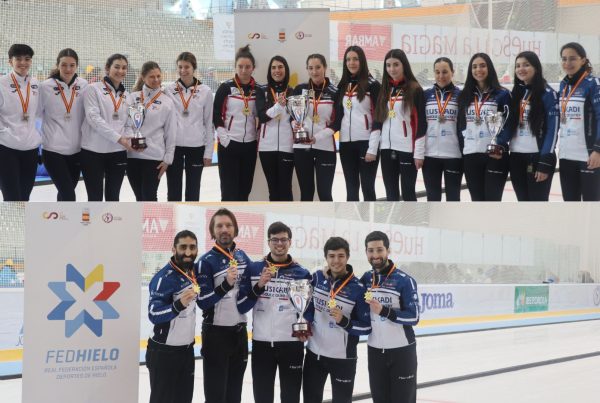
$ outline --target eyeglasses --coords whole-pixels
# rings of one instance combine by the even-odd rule
[[[270,242],[274,244],[285,244],[289,242],[291,240],[288,238],[270,238],[269,241]]]

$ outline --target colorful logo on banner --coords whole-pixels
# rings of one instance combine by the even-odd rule
[[[374,60],[383,61],[387,52],[391,47],[391,25],[365,24],[338,23],[338,56],[341,61],[344,57],[345,50],[350,46],[354,45],[362,47],[368,60]]]
[[[49,282],[48,286],[61,301],[47,316],[47,320],[58,320],[65,321],[65,336],[70,337],[83,325],[87,326],[96,336],[101,337],[103,330],[103,320],[118,319],[120,314],[111,306],[108,300],[116,291],[120,286],[120,282],[104,282],[104,265],[98,264],[86,278],[71,264],[67,264],[66,269],[66,281],[62,282]],[[67,283],[73,283],[84,293],[88,292],[95,283],[102,283],[103,287],[99,294],[95,296],[93,300],[102,313],[102,318],[95,318],[85,309],[78,313],[74,319],[66,319],[66,312],[75,304],[76,300],[67,290]]]
[[[515,286],[515,298],[514,309],[515,313],[537,312],[548,311],[549,301],[549,286]]]

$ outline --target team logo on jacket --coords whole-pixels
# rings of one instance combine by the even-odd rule
[[[99,264],[85,277],[71,264],[66,264],[66,281],[60,282],[49,282],[48,287],[60,300],[59,304],[47,315],[47,320],[60,320],[65,322],[65,336],[70,337],[81,327],[85,325],[97,336],[101,338],[103,331],[103,320],[118,319],[120,315],[107,300],[120,288],[120,282],[104,282],[104,266]],[[67,289],[67,283],[72,283],[85,294],[89,292],[96,283],[102,283],[102,290],[96,295],[92,297],[95,304],[101,312],[101,316],[98,318],[93,317],[85,308],[75,315],[69,315],[72,319],[66,319],[66,313],[77,301]]]

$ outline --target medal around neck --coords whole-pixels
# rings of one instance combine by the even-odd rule
[[[487,145],[486,152],[489,154],[501,156],[503,152],[503,147],[497,144],[497,136],[504,126],[508,118],[509,114],[509,109],[508,105],[504,105],[504,112],[500,111],[495,112],[491,111],[488,111],[484,118],[484,120],[492,138],[491,143]]]
[[[128,112],[129,116],[132,120],[134,132],[134,136],[131,140],[132,148],[136,150],[143,150],[147,148],[146,138],[141,134],[141,128],[144,122],[146,110],[145,106],[141,103],[137,103],[128,107]]]
[[[292,325],[292,337],[305,337],[312,336],[312,333],[310,325],[304,317],[304,313],[307,309],[312,298],[313,290],[309,280],[305,279],[293,280],[289,282],[288,296],[294,308],[298,314],[298,321]]]
[[[308,97],[304,95],[298,95],[294,96],[291,96],[287,98],[286,108],[291,117],[300,125],[300,129],[293,131],[294,144],[310,144],[310,138],[307,132],[304,130],[303,123],[308,113]]]

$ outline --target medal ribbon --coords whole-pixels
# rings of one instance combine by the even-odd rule
[[[324,88],[325,88],[326,80],[324,80],[321,90],[321,92],[318,98],[318,99],[313,98],[313,116],[318,114],[318,107],[321,97],[322,97]],[[312,89],[314,93],[314,90],[312,81],[311,79],[310,83],[311,91]]]
[[[254,82],[251,78],[250,85],[250,95],[246,96],[238,81],[237,82],[237,77],[234,77],[234,81],[239,91],[244,103],[244,108],[245,110],[249,110],[249,100],[251,96],[252,92],[254,88]]]
[[[526,98],[524,97],[520,102],[520,106],[519,123],[522,124],[524,123],[524,116],[525,110],[527,106],[529,103],[531,97],[531,93],[530,92]]]
[[[74,101],[76,94],[76,90],[74,85],[73,87],[70,100],[68,103],[64,92],[64,91],[61,84],[55,78],[55,82],[58,87],[60,94],[66,109],[67,114],[70,114]]]
[[[179,86],[179,82],[176,83],[178,92],[180,96],[184,109],[184,111],[187,111],[192,98],[196,90],[198,83],[197,79],[190,95],[186,101],[183,95],[183,89]]]
[[[443,101],[443,92],[442,94],[440,89],[440,94],[442,97],[441,99],[438,96],[438,92],[437,90],[433,93],[435,93],[435,95],[438,107],[439,116],[443,118],[445,115],[445,111],[452,97],[452,93],[450,93],[450,94],[442,106],[441,100],[442,100]]]
[[[345,92],[347,93],[345,94],[350,100],[354,94],[356,89],[357,89],[358,85],[358,83],[356,83],[353,87],[351,83],[348,84],[349,90]]]
[[[27,114],[29,104],[30,100],[30,87],[31,81],[27,81],[27,95],[26,99],[24,99],[21,91],[20,86],[14,74],[12,73],[11,72],[11,77],[21,102],[23,114]]]
[[[375,289],[380,287],[381,282],[379,281],[377,282],[379,283],[375,284],[375,279],[376,275],[375,271],[374,271],[372,279],[372,285],[371,289]],[[383,283],[385,283],[391,274],[395,271],[396,268],[395,263],[390,269],[388,273],[383,281]]]
[[[569,101],[571,97],[582,81],[588,74],[587,70],[586,72],[582,74],[582,75],[577,82],[572,88],[565,100],[565,97],[568,86],[565,86],[561,98],[561,106],[562,114],[563,118],[566,117],[566,109]]]
[[[396,95],[397,96],[394,96],[395,88],[393,88],[390,94],[389,103],[389,111],[393,111],[394,110],[394,106],[398,98],[398,97],[402,95],[402,90],[400,89]]]
[[[112,101],[114,108],[114,113],[118,113],[118,111],[121,105],[123,98],[123,93],[119,98],[119,102],[117,103],[114,96],[113,97],[112,91],[107,84],[103,78],[102,82],[104,83],[105,87],[105,88],[108,92]],[[117,92],[116,88],[115,90],[115,94]]]
[[[474,103],[475,113],[477,118],[481,119],[481,109],[489,97],[491,95],[488,93],[483,99],[480,105],[478,102],[479,100],[479,96],[477,95],[474,96]]]
[[[217,244],[215,243],[214,247],[220,252],[224,255],[230,259],[230,266],[233,261],[235,261],[233,254],[228,252]]]
[[[354,273],[352,273],[338,288],[334,293],[334,285],[332,284],[330,291],[330,300],[334,300],[337,295],[346,285],[354,276]]]
[[[180,273],[191,281],[193,285],[198,286],[197,279],[196,281],[195,275],[193,269],[192,272],[192,276],[190,276],[181,269],[171,261],[169,261],[170,266],[175,269]]]
[[[146,110],[162,95],[162,91],[159,90],[155,96],[146,104],[144,105]],[[140,93],[141,95],[141,103],[144,104],[144,93],[143,88]]]

